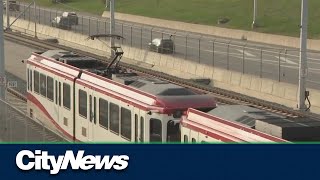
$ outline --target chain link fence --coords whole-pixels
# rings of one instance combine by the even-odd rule
[[[262,45],[258,47],[246,41],[235,41],[210,37],[181,31],[169,30],[164,30],[160,28],[141,25],[132,24],[125,22],[117,22],[115,25],[115,32],[119,35],[123,36],[126,40],[121,40],[122,45],[144,49],[151,49],[149,44],[154,38],[165,39],[172,39],[174,43],[174,49],[171,55],[177,57],[207,65],[218,67],[239,72],[245,74],[255,75],[262,78],[266,78],[294,84],[298,84],[299,53],[299,49],[291,49],[275,48]],[[57,17],[62,16],[63,11],[49,9],[38,7],[34,10],[32,6],[30,10],[27,9],[20,18],[41,24],[51,26],[58,26],[63,29],[67,29],[74,32],[87,35],[102,34],[109,33],[109,20],[101,17],[87,16],[81,14],[77,14],[77,23],[72,23],[70,19],[67,20],[68,27],[56,25]],[[318,89],[320,88],[319,76],[320,68],[320,53],[310,52],[308,61],[309,65],[308,74],[307,87]],[[9,15],[17,17],[19,13],[24,11],[27,5],[20,3],[20,11],[11,11]]]
[[[56,134],[56,131],[53,131],[48,127],[40,121],[32,119],[27,116],[27,103],[19,98],[15,96],[7,91],[5,91],[5,98],[0,98],[0,142],[8,143],[25,142],[68,142],[61,136]],[[15,76],[9,72],[6,72],[6,76],[0,78],[0,86],[5,90],[9,88],[17,92],[23,96],[26,96],[26,83],[22,80]]]

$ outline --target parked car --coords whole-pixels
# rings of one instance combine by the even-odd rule
[[[59,17],[54,18],[51,22],[52,27],[56,27],[62,29],[70,30],[72,25],[69,20],[70,19],[61,16],[57,16]]]
[[[148,47],[150,51],[154,51],[160,53],[167,53],[171,54],[174,53],[175,49],[175,47],[174,43],[172,39],[165,39],[155,38],[157,39],[153,39],[148,45]]]
[[[20,11],[20,5],[16,3],[18,2],[15,1],[9,1],[9,11]],[[6,1],[3,1],[3,6],[5,10],[6,8]]]
[[[63,12],[62,15],[62,17],[64,17],[68,19],[72,25],[78,25],[78,17],[76,13],[74,12]]]

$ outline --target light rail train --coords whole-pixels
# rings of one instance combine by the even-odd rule
[[[27,109],[30,117],[39,120],[72,141],[93,142],[284,142],[285,140],[257,131],[250,127],[215,116],[211,112],[217,109],[217,103],[212,95],[198,93],[191,90],[159,79],[126,71],[128,70],[117,67],[123,53],[119,48],[112,62],[107,64],[90,57],[82,56],[62,50],[51,50],[44,52],[34,53],[27,60]]]

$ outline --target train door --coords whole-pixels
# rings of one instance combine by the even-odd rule
[[[95,136],[94,131],[95,133],[95,128],[97,121],[96,117],[97,110],[96,112],[97,103],[96,99],[97,99],[94,95],[94,93],[89,93],[89,115],[88,128],[87,126],[88,132],[88,139],[89,141],[93,141],[95,140]]]
[[[85,142],[89,140],[89,132],[88,130],[90,122],[89,121],[90,117],[89,116],[89,97],[90,89],[87,88],[76,84],[75,93],[76,94],[75,99],[76,97],[75,104],[75,121],[76,125],[75,127],[77,139],[78,139]]]
[[[56,117],[56,120],[59,125],[60,126],[61,126],[60,123],[60,115],[59,111],[60,111],[59,101],[60,97],[59,97],[61,92],[59,92],[59,80],[57,77],[54,82],[54,111],[56,115],[57,119]]]
[[[142,121],[144,120],[140,120],[145,118],[142,118],[143,112],[144,111],[139,111],[141,110],[135,107],[134,108],[134,114],[133,118],[134,116],[133,122],[134,126],[132,126],[133,128],[133,137],[134,137],[133,141],[136,142],[143,142],[143,138],[141,137],[144,133],[140,131],[144,130],[144,129],[141,125],[141,121]],[[143,125],[143,122],[142,123]]]
[[[165,137],[166,135],[166,128],[163,127],[165,126],[162,120],[164,118],[159,114],[150,112],[145,114],[145,130],[146,134],[144,135],[148,138],[145,140],[149,140],[149,142],[161,142],[165,141],[164,135]]]
[[[58,91],[59,97],[58,95],[59,113],[59,123],[63,130],[67,132],[71,137],[68,138],[72,138],[73,136],[73,127],[74,129],[73,120],[73,94],[73,82],[62,78],[61,77],[60,82],[58,80]]]

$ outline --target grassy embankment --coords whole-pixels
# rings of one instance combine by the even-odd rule
[[[124,13],[146,16],[157,18],[180,21],[198,24],[202,24],[237,29],[251,30],[253,6],[253,0],[116,0],[116,11]],[[292,36],[299,36],[300,12],[301,0],[258,0],[258,23],[259,27],[254,31]],[[71,9],[96,14],[101,14],[104,9],[103,0],[68,0],[66,5],[56,4],[52,4],[50,0],[36,0],[37,3],[43,6],[66,9]],[[309,0],[309,38],[320,38],[320,0]],[[218,25],[217,22],[219,18],[228,18],[229,22],[222,25]],[[31,0],[23,0],[27,2]]]

